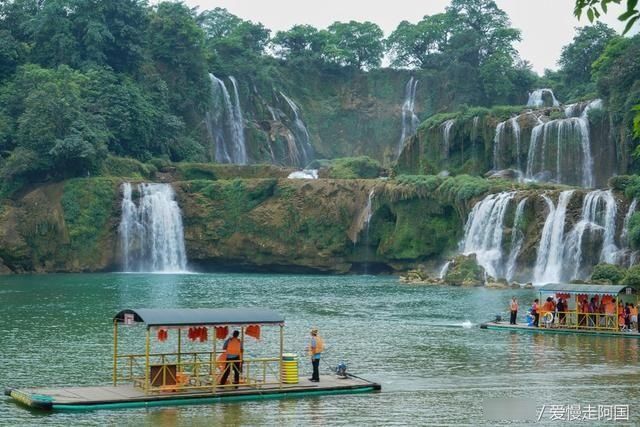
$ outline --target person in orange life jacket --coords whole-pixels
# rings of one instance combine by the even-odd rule
[[[533,326],[538,328],[539,324],[539,316],[540,318],[539,309],[539,300],[535,299],[532,305],[531,312],[534,318]]]
[[[515,296],[513,296],[511,301],[510,304],[510,324],[512,325],[516,325],[517,314],[518,308],[518,304],[517,300]]]
[[[224,342],[223,349],[227,354],[226,360],[227,361],[223,375],[220,382],[222,385],[226,384],[231,368],[234,372],[234,384],[239,384],[240,374],[242,370],[242,366],[241,362],[243,349],[242,343],[239,338],[239,331],[235,330],[232,336]]]
[[[319,367],[321,355],[324,349],[324,344],[323,339],[319,336],[317,328],[312,328],[311,333],[311,339],[310,344],[308,348],[310,356],[311,356],[313,371],[312,377],[308,379],[313,382],[320,382],[319,371]]]

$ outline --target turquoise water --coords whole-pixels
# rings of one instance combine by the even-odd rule
[[[549,334],[525,334],[480,330],[476,325],[493,317],[496,312],[505,311],[511,295],[516,294],[525,306],[537,294],[531,290],[501,290],[399,285],[395,277],[259,275],[233,274],[181,275],[85,274],[0,277],[0,386],[91,385],[109,383],[111,376],[112,316],[123,307],[199,307],[256,306],[274,308],[286,315],[285,351],[301,353],[311,325],[319,327],[328,347],[325,360],[329,365],[345,360],[351,372],[382,384],[384,392],[376,394],[146,409],[43,414],[22,409],[4,398],[0,401],[0,425],[270,425],[387,425],[394,424],[483,425],[482,398],[526,397],[540,405],[629,405],[633,424],[640,422],[639,359],[638,340]],[[248,353],[259,355],[276,344],[276,333],[267,332],[263,343],[250,343]],[[475,324],[471,328],[463,327],[464,322]],[[129,332],[125,341],[133,346]],[[310,366],[302,365],[308,375]]]

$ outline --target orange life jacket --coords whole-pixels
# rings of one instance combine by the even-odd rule
[[[237,338],[233,337],[227,341],[227,348],[226,346],[227,355],[240,356],[242,351],[241,341]]]
[[[510,307],[511,311],[517,311],[518,309],[518,303],[513,301],[513,299],[510,304]]]
[[[324,348],[324,344],[323,339],[319,336],[317,335],[314,337],[316,341],[316,345],[315,348],[314,348],[310,346],[310,351],[312,355],[318,354],[323,352]]]

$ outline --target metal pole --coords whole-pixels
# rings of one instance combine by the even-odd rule
[[[178,370],[181,371],[181,328],[178,328],[178,353],[177,358],[178,366]]]
[[[117,384],[117,367],[118,345],[118,323],[116,319],[114,319],[114,342],[113,365],[113,386],[115,387]]]
[[[150,387],[149,381],[150,371],[150,327],[147,327],[146,337],[146,341],[145,364],[145,392],[149,392],[148,391]]]
[[[213,366],[211,374],[212,374],[213,393],[215,394],[217,390],[217,335],[217,329],[218,328],[214,327],[213,340],[213,358],[215,362]]]
[[[283,337],[284,325],[280,324],[280,341],[279,362],[279,380],[278,378],[279,387],[282,388],[283,366]]]

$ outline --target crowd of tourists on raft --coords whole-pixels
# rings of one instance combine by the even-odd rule
[[[527,314],[528,326],[539,327],[542,318],[544,327],[565,326],[588,328],[594,328],[601,327],[613,329],[617,328],[621,331],[632,331],[637,330],[640,334],[640,325],[638,318],[639,305],[631,303],[624,303],[609,295],[589,297],[585,295],[578,296],[575,309],[570,311],[568,301],[568,295],[561,295],[554,297],[547,297],[542,305],[539,299],[534,300]],[[515,295],[510,302],[510,325],[516,325],[519,305]],[[577,324],[569,324],[568,318],[569,314],[577,314]]]

